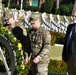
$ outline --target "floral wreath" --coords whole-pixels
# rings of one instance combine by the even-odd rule
[[[20,44],[19,40],[16,39],[16,36],[15,38],[11,31],[9,31],[7,27],[4,27],[4,26],[0,24],[0,34],[4,35],[12,44],[15,49],[15,51],[16,55],[15,53],[16,59],[16,71],[15,75],[22,75],[22,73],[25,68],[24,59],[22,47],[21,42]]]

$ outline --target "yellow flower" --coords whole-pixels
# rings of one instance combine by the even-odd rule
[[[24,71],[25,68],[25,65],[23,64],[20,65]]]
[[[19,42],[17,46],[20,50],[22,48],[22,44],[20,43]]]
[[[7,32],[11,31],[6,27],[5,30]]]
[[[23,50],[22,51],[21,49],[20,54],[23,55]]]
[[[17,40],[15,36],[14,38],[14,42],[18,41]]]
[[[3,27],[1,28],[5,30],[5,27]]]

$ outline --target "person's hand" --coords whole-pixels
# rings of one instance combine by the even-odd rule
[[[25,56],[24,63],[27,64],[28,64],[28,58],[29,60],[28,55],[25,51]]]
[[[24,61],[25,64],[28,64],[28,58],[25,58]]]
[[[40,58],[39,60],[39,56],[38,56],[34,58],[33,61],[33,62],[37,64],[38,62],[39,64]]]

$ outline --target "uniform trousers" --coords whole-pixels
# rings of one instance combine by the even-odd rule
[[[68,75],[76,75],[76,62],[74,62],[72,55],[73,54],[69,55],[69,60],[68,58],[67,65]]]
[[[32,74],[33,75],[48,75],[48,63],[40,63],[36,64],[32,62],[31,63],[32,72],[31,70]]]

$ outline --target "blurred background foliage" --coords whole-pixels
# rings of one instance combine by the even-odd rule
[[[58,0],[45,0],[45,1],[41,6],[40,8],[36,6],[29,6],[29,3],[28,5],[26,4],[22,4],[24,5],[23,8],[25,10],[37,11],[42,12],[50,13],[57,14],[64,15],[68,16],[71,15],[73,8],[75,0],[59,0],[59,8],[57,8],[56,4],[57,6],[57,2],[56,1]],[[15,4],[11,1],[13,0],[2,0],[3,5],[6,7],[8,6],[8,2],[10,1],[10,5],[9,8],[15,8],[20,9],[20,5]]]

